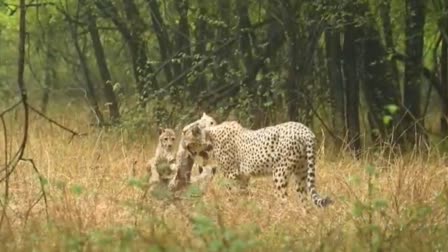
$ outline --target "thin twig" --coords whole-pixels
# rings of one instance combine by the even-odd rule
[[[69,142],[73,141],[71,140],[76,136],[83,136],[88,134],[86,133],[79,133],[63,125],[52,119],[47,116],[42,112],[30,105],[29,106],[30,110],[37,114],[46,120],[64,130],[72,134],[71,138]]]
[[[14,104],[9,107],[0,113],[0,116],[3,116],[11,111],[21,104],[22,104],[22,101],[20,100],[18,101]]]
[[[47,196],[45,190],[45,184],[44,179],[37,167],[33,159],[27,158],[22,158],[21,161],[27,162],[31,164],[33,169],[38,176],[38,177],[40,184],[42,195],[43,200],[44,198],[45,208],[47,220],[49,220],[48,205]]]
[[[9,180],[8,178],[5,182],[4,195],[4,205],[0,221],[0,227],[1,227],[6,217],[7,220],[7,212],[6,214],[7,207],[9,200]],[[4,136],[4,142],[5,154],[4,152],[5,158],[5,169],[7,169],[8,165],[8,139],[6,123],[5,122],[3,114],[2,116],[0,116],[2,124]]]

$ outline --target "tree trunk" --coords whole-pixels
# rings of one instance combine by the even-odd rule
[[[147,30],[147,28],[144,22],[141,18],[140,14],[134,0],[122,0],[124,8],[125,15],[130,27],[131,40],[128,42],[131,49],[131,53],[136,63],[136,68],[134,68],[135,74],[137,77],[137,81],[139,84],[140,102],[142,106],[145,106],[150,92],[157,89],[158,85],[157,80],[152,67],[149,62],[147,50],[147,40],[143,37],[143,33]]]
[[[442,43],[440,64],[441,72],[440,70],[441,76],[441,87],[442,91],[444,94],[448,94],[448,44],[445,38],[444,40],[443,38]],[[444,137],[448,135],[448,101],[443,101],[443,97],[442,100],[442,115],[440,119],[440,129],[441,133]]]
[[[99,108],[98,103],[97,97],[94,85],[91,78],[86,57],[82,51],[79,43],[78,34],[77,24],[68,20],[67,20],[74,47],[77,54],[80,62],[80,66],[83,73],[85,79],[85,83],[87,91],[88,100],[93,111],[96,117],[97,121],[99,125],[104,125],[104,118]],[[78,2],[77,10],[75,20],[79,19],[80,6],[80,2]]]
[[[88,99],[91,107],[97,119],[99,125],[104,125],[104,118],[99,108],[98,103],[96,92],[91,78],[89,70],[87,66],[87,60],[81,49],[79,45],[79,41],[75,40],[75,38],[73,38],[73,42],[80,61],[80,66],[83,73],[85,79],[85,83],[87,90]]]
[[[299,116],[299,112],[302,106],[299,91],[304,92],[305,90],[300,88],[300,81],[304,81],[303,77],[300,74],[300,59],[299,59],[301,48],[299,32],[299,26],[295,17],[295,9],[293,9],[289,1],[282,1],[282,4],[279,9],[279,16],[282,16],[282,20],[285,24],[285,33],[287,34],[288,42],[288,73],[286,83],[286,93],[287,119],[293,121],[300,121]],[[278,7],[272,5],[273,13]],[[306,125],[309,122],[305,122]]]
[[[406,0],[406,23],[405,32],[406,36],[405,45],[405,50],[407,58],[405,62],[404,79],[404,105],[407,110],[406,117],[406,122],[408,126],[408,129],[406,133],[406,138],[411,144],[415,144],[422,140],[423,133],[420,127],[423,125],[420,106],[420,94],[422,79],[421,79],[423,67],[423,37],[425,17],[425,0]]]
[[[47,42],[47,45],[45,55],[45,67],[44,82],[44,86],[42,98],[41,103],[41,112],[46,113],[48,106],[50,96],[51,88],[54,86],[56,73],[54,69],[55,63],[55,56],[52,48],[50,45],[52,44]],[[51,34],[47,34],[47,39],[49,36]]]
[[[390,14],[391,4],[391,0],[381,0],[379,6],[379,10],[382,22],[385,44],[386,45],[387,53],[393,55],[395,51],[395,44],[393,38],[393,33]],[[391,67],[392,80],[398,85],[399,81],[399,73],[396,60],[392,59],[390,63]]]
[[[345,94],[346,98],[345,103],[345,119],[348,141],[350,149],[354,152],[355,156],[359,157],[361,153],[360,124],[359,113],[359,85],[357,73],[358,72],[356,56],[358,52],[357,47],[357,39],[359,38],[360,30],[354,26],[352,20],[348,20],[345,30],[344,36],[343,55],[344,64],[343,62],[345,81]]]
[[[216,37],[218,42],[216,46],[219,47],[226,43],[230,36],[229,32],[231,24],[230,21],[230,14],[232,11],[230,1],[226,0],[217,0],[217,7],[219,8],[219,12],[220,16],[219,17],[224,24],[217,29],[217,35]],[[226,73],[228,69],[229,62],[228,61],[230,57],[228,57],[231,51],[231,47],[228,47],[224,50],[223,50],[217,55],[215,63],[216,65],[216,70],[215,77],[217,84],[226,80]]]
[[[113,85],[111,75],[107,65],[104,50],[97,27],[96,23],[96,19],[89,10],[88,17],[88,29],[92,42],[94,52],[98,69],[103,82],[103,90],[105,97],[109,110],[110,118],[112,122],[116,122],[120,117],[118,104],[117,99],[115,93],[113,89]]]
[[[170,40],[168,35],[166,26],[161,14],[157,0],[147,0],[149,7],[151,15],[152,24],[158,41],[162,64],[166,64],[163,67],[165,73],[167,84],[173,80],[172,68],[171,70],[172,63],[168,62],[172,56],[172,48]]]
[[[132,63],[134,76],[136,81],[136,85],[139,96],[139,102],[142,107],[145,107],[148,99],[150,89],[157,89],[158,85],[156,77],[152,68],[148,61],[145,39],[142,38],[142,34],[146,29],[145,25],[139,15],[138,10],[133,0],[122,0],[127,20],[130,24],[131,28],[121,19],[117,9],[110,0],[103,0],[94,2],[100,12],[105,18],[109,18],[117,28],[124,40],[130,52]]]
[[[176,77],[181,75],[185,76],[183,72],[189,72],[191,67],[191,50],[190,35],[188,18],[188,14],[189,4],[188,0],[176,0],[175,2],[177,10],[179,14],[179,22],[176,35],[175,34],[176,46],[179,53],[178,55],[180,59]],[[187,80],[184,76],[178,80],[176,87],[176,91],[175,96],[179,98],[181,97],[181,88],[184,88]],[[180,103],[183,99],[179,99]]]
[[[332,116],[333,126],[337,131],[339,135],[343,132],[345,132],[344,121],[344,85],[342,77],[342,61],[341,63],[342,54],[341,50],[340,33],[335,30],[329,30],[325,32],[325,42],[327,61],[328,76],[330,85]]]
[[[299,61],[298,56],[299,48],[298,35],[295,33],[289,35],[290,40],[289,43],[289,67],[287,81],[287,106],[288,120],[295,121],[299,121],[299,111],[300,105],[298,92],[299,90]]]
[[[206,45],[209,38],[209,31],[207,22],[205,19],[207,14],[206,3],[207,0],[198,0],[198,6],[199,18],[196,19],[196,30],[195,35],[196,45],[194,49],[195,55],[199,55],[199,59],[195,59],[197,65],[207,54],[207,50]],[[198,79],[195,82],[191,83],[190,96],[192,100],[197,101],[197,99],[201,93],[201,91],[206,90],[207,86],[207,80],[206,76],[204,72],[205,67],[202,63],[197,69],[199,73]]]
[[[246,70],[249,68],[253,61],[253,55],[252,53],[250,33],[249,30],[251,26],[251,23],[249,15],[249,4],[248,0],[241,0],[237,2],[238,24],[239,33],[240,49]]]
[[[379,143],[386,141],[393,143],[397,143],[397,137],[401,136],[400,115],[403,109],[396,111],[387,108],[392,105],[400,108],[401,101],[400,97],[399,86],[395,79],[393,67],[394,62],[388,61],[386,50],[381,42],[380,34],[375,28],[365,25],[362,29],[364,30],[366,39],[361,42],[364,49],[363,61],[364,71],[364,94],[366,98],[369,109],[370,121],[373,139]]]

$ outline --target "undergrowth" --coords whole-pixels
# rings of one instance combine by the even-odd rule
[[[325,209],[318,209],[312,206],[310,201],[303,207],[291,188],[289,195],[290,201],[283,205],[275,200],[270,177],[252,180],[248,195],[229,193],[222,184],[224,180],[219,173],[208,186],[201,187],[193,185],[181,192],[174,194],[160,187],[145,195],[148,179],[143,166],[153,153],[156,143],[148,137],[134,138],[124,130],[111,133],[95,129],[87,130],[89,134],[68,142],[69,135],[37,120],[32,120],[26,156],[34,160],[42,175],[41,180],[37,179],[28,164],[22,163],[11,177],[9,201],[6,210],[7,218],[0,229],[0,251],[263,251],[448,251],[448,190],[446,184],[448,174],[444,156],[436,151],[427,155],[394,156],[373,154],[358,161],[341,154],[336,158],[321,147],[316,171],[318,191],[323,195],[329,195],[336,203]],[[77,130],[86,130],[87,123],[81,119],[58,118],[64,123]],[[39,182],[43,185],[48,201],[48,210],[41,199]],[[3,206],[5,195],[0,193]]]

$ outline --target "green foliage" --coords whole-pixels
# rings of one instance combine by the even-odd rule
[[[185,193],[186,198],[189,199],[193,199],[201,197],[203,195],[203,191],[201,189],[198,185],[190,185]]]
[[[257,229],[250,229],[246,231],[249,235],[249,239],[244,239],[244,233],[239,235],[234,231],[221,226],[217,223],[208,217],[201,215],[196,215],[192,221],[194,234],[201,238],[204,242],[206,246],[206,251],[231,251],[235,252],[242,251],[246,251],[255,248],[258,244],[257,240],[254,238],[258,231]]]
[[[70,190],[75,196],[79,196],[85,191],[83,187],[80,185],[73,185],[70,189]]]
[[[128,180],[128,185],[139,189],[143,189],[149,184],[145,181],[147,181],[147,177],[139,178],[138,178],[133,177]]]
[[[151,190],[150,192],[151,196],[158,200],[169,201],[173,200],[174,194],[169,190],[168,186],[164,183],[156,183],[149,189]]]
[[[175,0],[156,1],[161,18],[157,24],[146,0],[123,1],[111,0],[93,1],[63,0],[40,6],[29,6],[27,10],[26,79],[31,104],[37,107],[43,102],[45,92],[49,91],[49,106],[58,112],[75,107],[92,115],[91,99],[97,101],[100,110],[108,119],[108,106],[103,82],[88,24],[88,12],[95,18],[112,84],[120,109],[120,121],[106,130],[108,135],[120,134],[130,142],[145,142],[147,135],[153,138],[158,127],[180,128],[198,118],[203,111],[210,112],[221,122],[230,115],[247,127],[263,126],[312,114],[314,121],[306,122],[318,132],[331,121],[346,121],[345,111],[336,111],[328,105],[338,98],[346,102],[346,90],[335,90],[335,80],[329,74],[329,64],[337,62],[336,70],[342,72],[342,86],[346,87],[347,71],[344,64],[348,28],[353,28],[357,37],[356,60],[359,66],[355,81],[360,84],[359,98],[366,98],[366,80],[371,72],[379,76],[387,75],[377,67],[387,61],[386,68],[397,68],[396,76],[386,76],[396,87],[397,100],[382,99],[376,111],[370,105],[378,101],[362,100],[358,114],[374,113],[378,125],[371,124],[373,131],[380,132],[380,126],[394,126],[394,120],[406,111],[402,105],[405,64],[394,57],[396,53],[406,55],[406,1],[303,1],[217,1],[191,0],[184,20]],[[113,250],[126,251],[146,249],[152,251],[237,251],[260,250],[270,246],[287,250],[369,250],[373,251],[406,250],[415,240],[428,242],[427,248],[443,251],[448,248],[445,223],[433,223],[434,215],[447,216],[440,208],[448,212],[446,195],[439,195],[440,210],[423,203],[413,204],[400,216],[392,215],[396,202],[381,196],[376,181],[381,174],[377,167],[367,166],[365,172],[366,178],[355,176],[347,178],[360,197],[350,202],[345,195],[344,202],[352,206],[347,213],[347,226],[355,226],[353,232],[348,228],[329,230],[328,237],[316,233],[302,240],[276,226],[271,238],[272,244],[258,240],[260,231],[252,227],[228,227],[215,215],[209,214],[210,206],[203,198],[204,192],[198,186],[190,186],[183,195],[184,203],[202,206],[190,221],[195,238],[182,242],[169,230],[177,228],[164,223],[159,212],[153,211],[151,204],[131,199],[124,204],[134,216],[144,219],[144,228],[133,226],[106,227],[99,230],[80,230],[85,223],[68,228],[58,226],[30,233],[22,242],[37,246],[53,236],[52,250],[76,251],[93,250]],[[15,2],[0,0],[0,102],[3,107],[16,97],[17,68],[18,18]],[[446,30],[448,7],[445,1],[427,1],[425,8],[423,63],[437,82],[439,78],[441,47],[438,43],[441,31]],[[57,189],[49,198],[50,204],[58,204],[58,194],[81,201],[90,193],[83,185],[40,177],[40,183],[46,190]],[[178,199],[162,182],[150,188],[152,198],[168,204]],[[384,50],[384,56],[369,64],[365,63],[370,50],[367,43],[372,34],[379,38],[379,51]],[[132,177],[123,182],[140,193],[148,189],[148,178]],[[75,25],[82,56],[86,57],[87,65],[82,69],[70,28]],[[438,114],[441,102],[429,97],[429,112]],[[217,180],[219,189],[236,186],[229,181]],[[168,166],[165,162],[157,169],[162,176],[169,175]],[[430,83],[420,80],[416,98]],[[244,202],[248,211],[258,212],[257,204]],[[388,20],[380,8],[385,3],[390,3]],[[137,10],[129,15],[125,3],[134,3]],[[92,82],[96,97],[85,87],[88,79]],[[333,43],[325,40],[329,31],[337,35]],[[368,129],[368,120],[361,120],[361,131]],[[333,48],[340,53],[333,60],[329,55]],[[348,244],[345,249],[336,246],[341,240]],[[385,21],[391,22],[390,35],[386,30]],[[393,45],[387,45],[387,35],[392,37]],[[387,95],[380,91],[375,97],[383,98]],[[90,123],[81,119],[84,129]],[[160,32],[155,25],[163,23]],[[289,109],[296,114],[289,118]],[[42,4],[42,0],[27,3]],[[365,136],[371,132],[357,132]],[[337,91],[344,94],[336,98]],[[88,219],[86,226],[94,221]]]
[[[399,111],[399,107],[397,105],[393,104],[388,104],[390,105],[386,105],[385,108],[390,114],[394,115]]]

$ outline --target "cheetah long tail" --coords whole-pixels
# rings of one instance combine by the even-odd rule
[[[323,198],[319,195],[315,187],[315,153],[314,144],[312,141],[311,143],[307,145],[306,149],[307,165],[307,187],[312,199],[313,203],[318,207],[322,208],[327,206],[331,204],[332,200],[331,199],[327,197]]]

